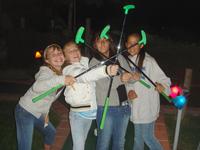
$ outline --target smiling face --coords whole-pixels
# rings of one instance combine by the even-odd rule
[[[81,56],[80,50],[79,48],[75,43],[71,42],[66,44],[65,45],[63,50],[64,52],[65,60],[70,63],[73,63],[80,62]]]
[[[126,45],[126,48],[129,48],[128,51],[130,55],[134,56],[134,55],[137,55],[139,53],[141,48],[143,47],[143,45],[139,45],[139,44],[136,45],[132,47],[131,46],[135,44],[138,43],[140,38],[137,36],[136,35],[131,35],[128,37],[127,42],[125,44]],[[131,48],[129,48],[130,46]]]
[[[52,45],[48,47],[45,50],[44,55],[44,59],[46,63],[47,63],[53,67],[58,70],[60,70],[62,65],[63,65],[64,61],[64,55],[61,48],[59,47],[61,46]]]

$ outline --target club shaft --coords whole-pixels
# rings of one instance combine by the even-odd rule
[[[117,47],[119,52],[120,48],[122,38],[124,31],[125,24],[126,20],[126,16],[125,14],[123,21],[122,28],[119,41],[118,45],[119,46]]]

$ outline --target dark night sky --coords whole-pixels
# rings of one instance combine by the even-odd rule
[[[122,7],[127,4],[134,4],[136,7],[136,9],[131,11],[128,16],[126,25],[129,27],[147,28],[150,30],[157,32],[161,32],[161,30],[166,30],[167,34],[169,30],[183,30],[195,36],[197,36],[200,30],[199,29],[200,7],[195,0],[191,1],[181,0],[151,0],[153,1],[143,0],[134,1],[132,0],[101,0],[104,2],[98,5],[93,2],[99,0],[76,0],[76,23],[77,27],[84,24],[87,17],[90,17],[91,19],[92,28],[101,28],[107,24],[111,24],[114,29],[121,29],[121,25],[124,17]],[[20,15],[24,15],[28,20],[32,20],[33,26],[38,24],[36,20],[40,18],[40,24],[45,24],[44,22],[53,16],[57,16],[62,17],[67,24],[68,10],[69,0],[58,0],[60,1],[52,0],[21,0],[17,1],[9,0],[1,0],[3,11],[11,12],[10,14],[13,16]]]
[[[132,27],[145,28],[148,30],[154,31],[158,33],[161,32],[168,34],[180,34],[179,32],[185,31],[185,35],[182,32],[181,37],[186,36],[194,36],[194,38],[198,37],[200,32],[199,26],[200,26],[199,20],[200,16],[200,7],[197,3],[197,1],[175,0],[157,0],[147,1],[149,0],[131,1],[130,0],[125,2],[125,1],[117,3],[110,3],[108,2],[100,7],[96,7],[88,6],[87,8],[79,2],[76,3],[80,4],[77,7],[77,16],[79,16],[79,22],[83,18],[90,16],[92,17],[92,23],[94,27],[101,25],[100,29],[107,24],[111,24],[115,29],[121,29],[121,27],[124,15],[123,12],[122,7],[127,4],[134,4],[137,8],[129,12],[127,19],[126,25],[128,29]]]
[[[133,4],[137,7],[128,14],[126,23],[125,32],[129,32],[135,29],[139,30],[143,29],[147,33],[158,34],[164,37],[171,38],[172,40],[188,42],[200,42],[199,38],[200,28],[199,30],[200,22],[199,24],[200,12],[199,14],[200,6],[196,3],[199,1],[173,0],[151,0],[153,1],[143,0],[134,1],[128,0],[102,0],[102,3],[99,3],[100,0],[76,0],[76,30],[81,25],[85,26],[85,19],[90,16],[91,20],[91,24],[92,30],[102,29],[105,25],[110,24],[111,26],[111,31],[116,30],[120,32],[124,15],[122,7],[128,4]],[[54,33],[50,27],[50,20],[60,18],[65,25],[61,30],[67,29],[69,0],[20,0],[16,1],[12,0],[0,0],[0,14],[7,14],[11,19],[17,35],[13,36],[13,30],[10,30],[9,34],[3,30],[1,30],[0,36],[5,36],[7,41],[15,42],[15,44],[9,44],[9,50],[11,51],[18,47],[20,51],[24,50],[21,57],[27,58],[23,61],[29,61],[29,58],[33,56],[31,52],[35,49],[42,49],[42,47],[52,40],[61,41],[60,30],[55,34],[59,33],[59,37],[47,36]],[[26,26],[25,30],[20,30],[20,17],[23,16],[26,20]],[[9,59],[13,59],[16,58],[15,53],[10,53]],[[94,3],[94,1],[98,3],[98,5]]]
[[[178,0],[167,0],[169,1],[157,0],[150,1],[144,0],[133,2],[132,0],[131,3],[124,2],[118,3],[108,3],[98,8],[90,6],[87,8],[79,3],[77,7],[77,16],[79,17],[79,21],[83,18],[90,16],[92,17],[92,23],[94,26],[101,25],[110,24],[114,26],[120,30],[122,22],[124,16],[122,11],[122,7],[126,4],[134,4],[137,9],[130,11],[129,16],[128,14],[126,25],[129,26],[135,25],[139,27],[144,27],[148,26],[152,30],[158,31],[162,29],[170,30],[173,29],[179,30],[183,30],[190,33],[197,34],[199,33],[199,28],[200,22],[199,24],[200,12],[200,6],[195,2],[183,0],[182,1]]]
[[[91,16],[102,19],[103,22],[103,18],[110,19],[115,18],[120,20],[119,16],[122,17],[122,6],[126,4],[134,4],[136,7],[136,9],[130,12],[130,16],[135,22],[139,22],[149,24],[159,24],[175,26],[177,25],[180,26],[180,25],[185,27],[194,25],[193,24],[197,23],[200,16],[200,11],[199,13],[200,6],[193,2],[192,3],[184,0],[180,1],[174,0],[170,0],[166,1],[158,0],[149,1],[145,0],[141,0],[139,1],[128,3],[127,2],[121,3],[107,3],[98,8],[94,8],[90,6],[87,9],[80,4],[80,2],[77,2],[78,6],[77,11],[79,15],[84,15],[84,13]]]

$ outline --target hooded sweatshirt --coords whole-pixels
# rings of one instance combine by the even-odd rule
[[[40,100],[34,103],[33,104],[32,99],[38,96],[55,86],[59,84],[64,84],[65,76],[59,76],[54,73],[49,67],[45,66],[41,66],[38,72],[35,76],[35,81],[34,83],[28,90],[25,94],[25,95],[20,98],[19,105],[32,114],[37,118],[38,118],[43,114],[48,114],[51,104],[57,99],[61,92],[61,91],[56,94],[56,92],[55,92]]]
[[[133,84],[129,84],[127,88],[129,89],[127,90],[135,90],[137,96],[138,97],[133,100],[132,101],[132,109],[131,118],[130,120],[134,123],[150,123],[154,121],[158,118],[159,114],[160,106],[160,100],[159,93],[156,91],[154,86],[143,76],[141,78],[152,87],[149,89],[145,87],[145,86],[138,82],[136,82]],[[156,82],[161,83],[165,88],[164,92],[168,95],[169,95],[170,91],[170,86],[171,82],[170,80],[161,69],[153,57],[146,53],[145,56],[143,63],[142,71],[155,83]],[[137,56],[129,56],[129,57],[133,62],[137,64],[136,60]],[[136,68],[130,64],[132,71],[136,71]]]
[[[125,88],[124,82],[121,81],[120,75],[113,77],[113,83],[112,83],[110,95],[109,100],[109,106],[120,106],[121,104],[121,102],[126,101],[128,100],[126,90],[126,86]],[[96,82],[96,86],[97,104],[99,106],[104,106],[105,100],[107,96],[108,91],[110,82],[110,78],[109,77],[107,78],[101,79],[97,81]],[[118,58],[118,62],[121,66],[129,71],[130,71],[130,68],[127,62],[123,56],[121,55],[119,55]],[[90,62],[90,66],[96,65],[97,64],[102,61],[104,60],[97,57],[93,57]]]
[[[71,105],[70,111],[71,110],[77,112],[88,111],[97,109],[96,102],[95,85],[96,87],[95,81],[102,78],[108,77],[108,76],[105,70],[106,68],[106,66],[104,65],[102,66],[101,66],[91,70],[88,72],[82,75],[77,78],[77,82],[74,83],[73,86],[67,86],[64,92],[65,97],[65,101]],[[63,74],[68,75],[76,76],[85,71],[89,68],[88,65],[89,59],[86,57],[81,57],[81,58],[80,62],[74,63],[65,67],[63,70]],[[89,107],[84,107],[87,106]]]

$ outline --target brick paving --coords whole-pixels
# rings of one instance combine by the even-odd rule
[[[53,145],[51,149],[52,150],[61,150],[70,132],[69,119],[68,121],[67,115],[68,117],[68,112],[69,112],[67,108],[61,103],[58,101],[54,102],[54,103],[52,107],[55,112],[59,115],[60,119],[59,125],[57,127],[57,131],[54,144]]]
[[[168,134],[164,118],[164,114],[162,113],[162,109],[159,117],[157,121],[156,122],[155,130],[155,134],[158,139],[162,145],[164,149],[165,150],[171,150],[170,144],[169,141]]]
[[[57,132],[55,141],[53,147],[52,145],[52,150],[62,150],[62,148],[70,132],[69,121],[67,118],[68,112],[67,108],[62,104],[58,101],[53,104],[53,109],[57,112],[60,117],[61,118],[60,123],[57,128]],[[170,144],[169,142],[167,130],[164,119],[164,115],[163,113],[160,113],[160,115],[157,121],[156,120],[155,133],[156,137],[158,138],[164,149],[165,150],[171,150]],[[160,108],[162,109],[162,107]],[[162,112],[162,110],[160,111]]]

